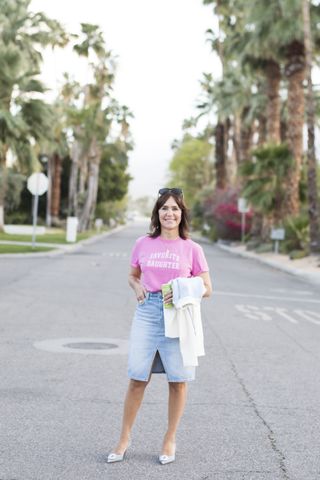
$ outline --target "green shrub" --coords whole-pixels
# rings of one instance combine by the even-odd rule
[[[13,211],[11,212],[6,214],[5,219],[5,223],[9,225],[11,224],[15,224],[25,225],[30,224],[32,223],[32,219],[31,215],[26,212],[22,211]]]
[[[303,258],[309,255],[309,254],[308,250],[294,250],[290,252],[289,256],[291,260],[294,260]]]
[[[260,243],[260,240],[258,239],[251,239],[253,240],[249,240],[246,244],[246,249],[250,251],[250,250],[254,250],[259,247]]]
[[[310,240],[309,219],[307,213],[304,212],[299,215],[295,217],[291,217],[287,218],[284,224],[286,235],[284,242],[284,249],[286,253],[290,252],[294,250],[308,250]]]
[[[256,254],[257,253],[268,253],[273,251],[274,249],[274,247],[272,243],[264,243],[260,245],[255,249]]]
[[[95,215],[96,218],[101,218],[106,225],[110,225],[110,221],[112,224],[112,220],[119,224],[125,224],[125,218],[127,206],[126,198],[118,201],[110,201],[102,202],[98,203],[96,208]]]

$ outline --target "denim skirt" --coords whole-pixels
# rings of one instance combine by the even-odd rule
[[[149,377],[151,373],[166,373],[168,382],[182,382],[194,380],[195,376],[195,367],[184,367],[179,342],[179,338],[169,338],[164,336],[164,324],[163,301],[161,292],[148,292],[145,299],[144,303],[137,305],[131,328],[129,345],[128,368],[128,375],[131,379],[143,381],[148,381]]]

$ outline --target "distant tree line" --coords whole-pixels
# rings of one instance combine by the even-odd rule
[[[89,229],[95,216],[98,203],[100,216],[109,219],[110,202],[119,202],[126,196],[130,179],[128,172],[128,152],[134,147],[130,131],[130,119],[133,115],[126,106],[119,104],[113,93],[116,63],[114,57],[106,46],[100,26],[81,23],[81,31],[76,34],[66,32],[60,23],[39,12],[30,11],[30,0],[0,0],[0,231],[4,227],[5,217],[12,221],[30,221],[31,196],[26,190],[26,177],[35,171],[45,171],[49,178],[49,188],[46,198],[41,199],[40,210],[48,225],[60,225],[61,219],[69,215],[76,215],[79,219],[79,230]],[[69,73],[64,74],[63,83],[54,102],[49,104],[45,99],[46,87],[40,80],[43,52],[46,47],[62,48],[72,46],[74,54],[86,58],[89,80],[83,85]]]
[[[171,179],[188,189],[188,185],[196,186],[189,196],[194,210],[194,220],[199,228],[204,226],[215,239],[221,216],[220,202],[226,202],[224,211],[225,227],[223,235],[227,238],[240,238],[240,214],[235,228],[235,206],[239,197],[245,197],[252,207],[248,214],[247,235],[258,243],[268,241],[271,227],[284,226],[291,236],[289,249],[307,247],[309,251],[320,251],[319,196],[319,167],[316,160],[315,143],[315,131],[319,124],[320,109],[319,86],[312,83],[311,73],[312,67],[318,65],[320,52],[320,7],[318,1],[298,0],[262,0],[249,2],[245,0],[203,0],[204,5],[211,5],[215,14],[216,26],[207,32],[207,40],[211,43],[213,55],[220,60],[221,74],[216,72],[204,73],[201,82],[201,92],[198,102],[198,114],[184,122],[185,131],[182,140],[173,142],[174,155],[170,165]],[[197,158],[198,170],[186,168],[187,159],[191,146]],[[203,132],[199,133],[200,120],[207,119]],[[308,147],[304,148],[304,131],[308,138]],[[307,232],[308,241],[298,241]]]

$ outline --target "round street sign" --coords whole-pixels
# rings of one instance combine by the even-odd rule
[[[27,183],[27,187],[31,194],[36,195],[40,195],[45,194],[48,188],[48,178],[45,174],[41,173],[34,173],[28,178]]]
[[[241,213],[247,213],[250,209],[247,204],[247,202],[245,198],[238,198],[238,211]]]

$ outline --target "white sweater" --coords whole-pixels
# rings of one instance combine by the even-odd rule
[[[202,278],[198,277],[185,278],[179,277],[170,282],[173,292],[173,308],[164,308],[165,336],[173,338],[179,337],[180,349],[182,356],[184,366],[198,366],[198,356],[205,355],[202,323],[201,318],[200,303],[203,295],[206,290]]]

